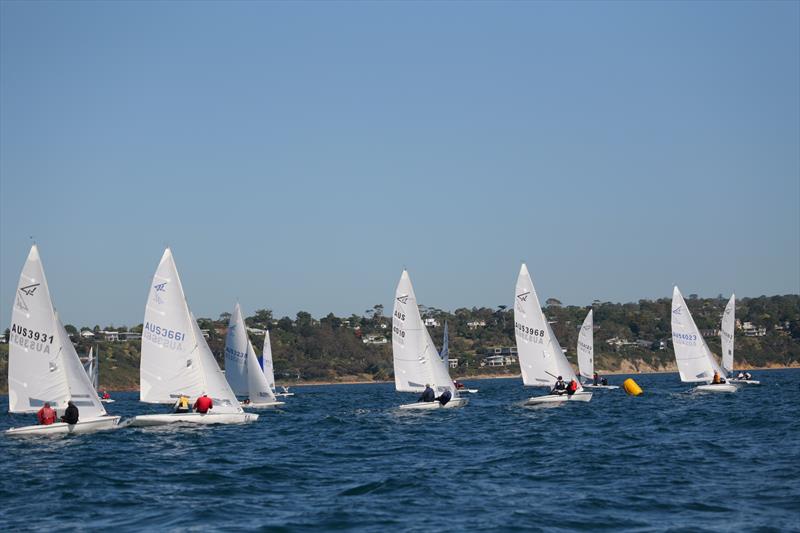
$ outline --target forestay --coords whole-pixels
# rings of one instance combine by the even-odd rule
[[[726,373],[732,372],[734,367],[734,340],[735,318],[735,294],[733,294],[726,305],[722,319],[720,334],[722,353],[722,366]]]
[[[516,342],[523,383],[530,386],[545,386],[552,387],[559,375],[568,382],[576,378],[575,374],[542,311],[531,277],[524,262],[519,273],[516,286],[514,312]]]
[[[672,336],[676,359],[680,376],[682,382],[708,382],[712,381],[715,370],[722,376],[724,373],[715,360],[707,346],[695,323],[679,289],[675,285],[673,293],[671,319]]]
[[[396,290],[393,314],[392,345],[396,390],[403,392],[422,392],[427,384],[432,385],[438,394],[448,389],[454,397],[457,393],[446,366],[442,365],[442,360],[427,330],[424,326],[420,315],[416,298],[408,273],[404,269]]]
[[[54,409],[65,410],[68,400],[73,400],[86,418],[104,415],[105,411],[92,387],[69,338],[54,311],[46,279],[37,246],[33,244],[20,276],[12,316],[12,324],[9,336],[9,365],[8,370],[9,412],[26,413],[36,412],[48,401]]]
[[[213,413],[241,412],[238,402],[218,366],[194,318],[189,310],[171,251],[166,248],[152,281],[145,312],[140,369],[140,401],[151,403],[173,403],[183,394],[195,399],[204,393],[209,395],[214,401]]]
[[[590,309],[583,323],[579,332],[577,347],[578,361],[579,371],[581,376],[586,379],[593,379],[594,370],[593,363],[593,310]]]

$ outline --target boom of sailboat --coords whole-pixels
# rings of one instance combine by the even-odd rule
[[[225,373],[220,369],[187,302],[171,249],[165,249],[152,280],[145,307],[140,364],[140,402],[176,406],[175,410],[134,416],[124,425],[145,426],[172,424],[238,424],[256,421],[260,416],[242,408],[271,408],[285,405],[277,397],[294,395],[286,389],[276,393],[269,331],[265,332],[261,355],[257,357],[238,302],[230,316],[225,344]],[[92,348],[83,366],[53,305],[37,245],[32,246],[21,272],[12,311],[8,373],[10,413],[37,413],[46,404],[61,413],[72,403],[81,410],[77,423],[61,422],[15,427],[5,432],[9,435],[82,433],[120,428],[120,417],[107,414],[98,395],[99,356]],[[594,369],[593,312],[590,308],[578,333],[577,351],[578,373],[572,368],[544,312],[526,264],[522,263],[517,277],[513,308],[515,337],[522,381],[525,386],[548,388],[546,394],[530,397],[524,405],[557,405],[569,402],[589,403],[593,395],[586,388],[616,389],[620,387],[599,382]],[[470,402],[461,394],[478,390],[464,388],[450,377],[448,330],[445,322],[442,348],[438,351],[424,324],[409,273],[403,269],[395,291],[391,333],[395,391],[421,395],[416,401],[398,405],[401,410],[428,411],[465,407]],[[698,383],[695,390],[706,392],[736,392],[739,383],[758,384],[757,380],[733,378],[735,296],[731,296],[721,321],[721,362],[710,352],[677,286],[673,288],[671,323],[676,360],[681,382]],[[191,412],[185,407],[186,399],[202,396],[210,398],[211,408],[201,412]]]

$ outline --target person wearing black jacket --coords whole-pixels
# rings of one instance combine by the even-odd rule
[[[68,405],[63,416],[61,417],[61,421],[69,424],[73,425],[77,423],[79,419],[79,411],[77,407],[72,401],[68,401]]]
[[[417,402],[433,402],[435,399],[435,394],[433,390],[428,383],[423,393]]]
[[[446,390],[437,398],[436,398],[440,403],[441,406],[444,406],[451,400],[452,396],[450,390]]]
[[[564,394],[567,390],[567,385],[563,380],[563,376],[558,376],[557,380],[552,390],[551,389],[551,394],[560,395]]]

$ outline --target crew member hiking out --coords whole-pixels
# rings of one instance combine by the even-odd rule
[[[68,405],[63,416],[61,417],[61,421],[69,424],[73,425],[77,423],[79,419],[79,411],[76,405],[72,401],[68,401]]]
[[[206,414],[209,410],[213,408],[213,400],[204,393],[202,396],[197,399],[193,407],[195,411],[202,414]]]
[[[442,407],[446,405],[451,399],[452,395],[449,389],[443,392],[437,399]]]

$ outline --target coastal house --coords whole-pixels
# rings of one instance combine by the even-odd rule
[[[458,367],[458,359],[456,358],[448,358],[449,368],[454,369]]]
[[[742,324],[742,331],[746,337],[762,337],[766,335],[766,327],[758,327],[747,321]]]
[[[94,333],[90,330],[87,329],[80,332],[81,337],[86,339],[90,339],[95,337]]]
[[[477,320],[475,321],[471,321],[467,323],[467,327],[471,330],[475,330],[479,328],[482,328],[486,326],[486,322],[483,320]]]
[[[363,337],[362,342],[365,344],[387,344],[388,340],[384,336],[375,334],[368,334]]]
[[[423,322],[426,327],[437,327],[441,324],[434,318],[430,317],[429,318],[425,318]]]

